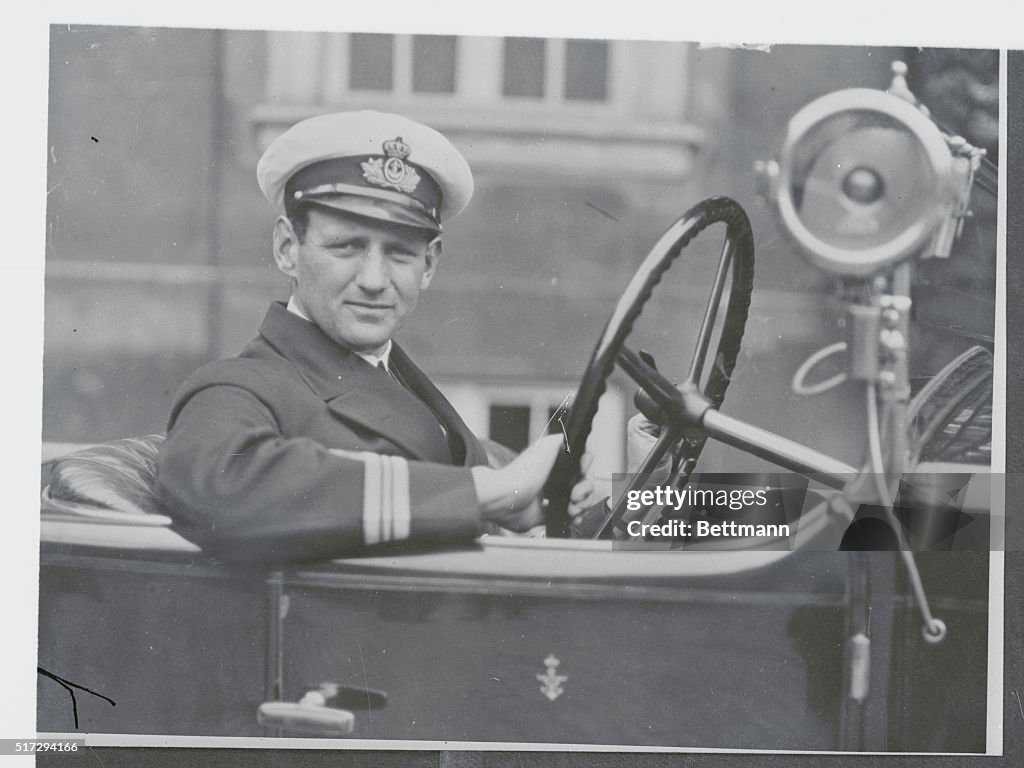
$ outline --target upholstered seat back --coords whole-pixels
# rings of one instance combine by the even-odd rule
[[[90,446],[47,462],[44,466],[44,486],[42,494],[43,513],[102,519],[140,525],[169,525],[171,520],[154,492],[158,453],[164,435],[149,435],[143,437],[125,438]]]

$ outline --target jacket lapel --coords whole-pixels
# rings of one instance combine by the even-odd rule
[[[376,369],[357,355],[349,354],[338,377],[341,393],[327,401],[328,408],[342,419],[358,424],[365,429],[378,434],[402,448],[415,458],[443,463],[452,463],[448,446],[437,419],[426,405],[387,373]]]
[[[428,378],[411,360],[401,347],[393,343],[390,360],[393,370],[397,371],[403,380],[436,415],[449,434],[449,442],[459,441],[464,466],[488,465],[488,461],[485,450],[451,404]]]
[[[403,377],[422,400],[384,372],[376,369],[356,354],[336,344],[315,325],[288,311],[283,304],[275,302],[268,312],[259,332],[271,346],[291,363],[302,378],[337,417],[390,441],[416,459],[445,463],[452,463],[448,445],[438,423],[439,418],[449,432],[456,430],[461,438],[468,430],[445,399],[402,352],[398,352]],[[399,349],[393,344],[392,355]]]

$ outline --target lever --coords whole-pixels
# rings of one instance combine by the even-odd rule
[[[378,690],[343,685],[330,682],[324,682],[319,684],[319,692],[326,697],[326,706],[339,709],[358,710],[375,710],[384,708],[387,704],[388,698],[386,692]]]
[[[647,419],[656,424],[662,424],[664,421],[664,415],[661,409],[655,401],[642,387],[639,386],[634,396],[634,405]],[[637,355],[644,363],[654,370],[657,370],[655,359],[650,353],[644,350],[640,350]]]
[[[354,729],[355,717],[352,712],[326,705],[328,700],[337,687],[331,684],[323,684],[319,690],[308,691],[298,702],[265,702],[258,707],[257,720],[261,726],[323,737],[342,736],[351,733]]]

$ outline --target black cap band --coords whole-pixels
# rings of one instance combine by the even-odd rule
[[[399,158],[376,155],[334,158],[314,163],[301,169],[291,176],[285,186],[284,203],[286,214],[291,215],[297,205],[304,202],[326,201],[331,198],[342,196],[350,198],[361,196],[410,209],[417,221],[429,222],[439,229],[439,210],[443,199],[440,187],[430,174],[419,166]],[[331,207],[344,208],[343,204]]]

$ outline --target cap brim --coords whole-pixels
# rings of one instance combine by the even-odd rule
[[[302,204],[310,204],[388,223],[411,227],[437,234],[441,233],[441,226],[432,218],[426,214],[393,202],[355,195],[332,195],[313,197],[309,196],[302,198]]]

